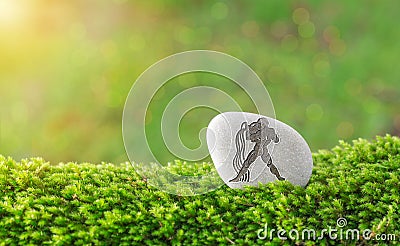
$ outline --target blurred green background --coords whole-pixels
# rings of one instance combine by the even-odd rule
[[[400,55],[399,1],[265,1],[155,0],[151,1],[103,0],[52,1],[48,0],[0,0],[0,108],[1,112],[0,153],[18,158],[40,156],[53,162],[67,161],[118,162],[127,160],[122,140],[121,129],[122,109],[130,88],[139,75],[150,65],[169,55],[191,49],[209,49],[227,53],[247,63],[260,77],[268,88],[275,107],[277,119],[290,124],[304,136],[313,150],[332,147],[339,139],[370,138],[378,134],[400,135]],[[182,140],[192,147],[198,146],[197,132],[216,113],[206,109],[196,109],[186,115],[181,125]],[[197,84],[213,85],[214,79],[193,75],[185,80],[186,75],[172,81],[166,88],[159,92],[158,97],[165,101],[181,90]],[[252,111],[252,105],[240,90],[229,83],[221,88],[231,95],[235,95],[246,111]],[[154,104],[149,117],[155,139],[158,132],[156,122],[163,110],[162,103]]]

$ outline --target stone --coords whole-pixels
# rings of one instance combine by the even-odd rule
[[[214,117],[209,124],[207,130],[207,143],[210,154],[219,175],[228,186],[232,188],[241,188],[246,185],[256,186],[260,183],[266,183],[281,180],[286,180],[295,185],[306,186],[312,173],[313,163],[311,151],[307,143],[304,139],[298,132],[288,125],[277,120],[266,116],[251,113],[241,112],[225,112]]]

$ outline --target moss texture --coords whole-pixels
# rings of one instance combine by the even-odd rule
[[[103,163],[98,165],[86,163],[80,164],[71,163],[51,165],[38,157],[18,162],[0,155],[0,244],[146,244],[150,245],[177,244],[203,245],[208,244],[293,244],[373,244],[400,243],[399,203],[400,197],[400,138],[385,135],[371,142],[362,139],[356,140],[351,144],[342,142],[330,151],[324,150],[313,154],[314,162],[313,174],[307,188],[296,187],[285,181],[272,183],[243,190],[234,190],[224,186],[213,192],[201,196],[183,197],[167,194],[150,187],[134,170],[128,163],[117,165]],[[258,238],[257,233],[267,222],[268,229],[298,230],[313,229],[321,236],[320,230],[330,228],[340,229],[337,224],[338,218],[345,218],[348,224],[341,229],[370,229],[373,236],[381,234],[395,234],[395,241],[373,241],[360,237],[360,240],[331,239],[326,233],[320,240],[302,240],[305,238],[281,240],[277,235],[263,239]],[[187,174],[195,170],[206,171],[212,169],[212,164],[207,163],[199,164],[195,169],[185,168],[185,164],[178,161],[171,168]]]

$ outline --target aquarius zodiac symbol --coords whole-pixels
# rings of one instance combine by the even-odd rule
[[[250,182],[250,167],[255,161],[260,156],[262,160],[266,164],[272,174],[279,180],[286,180],[280,174],[277,168],[273,163],[271,155],[269,154],[267,146],[272,142],[277,144],[280,140],[274,128],[269,127],[269,121],[265,118],[261,118],[247,126],[247,122],[243,122],[239,131],[237,132],[235,140],[236,146],[236,152],[235,156],[233,160],[233,167],[237,174],[229,182]],[[255,144],[252,150],[248,154],[245,159],[245,140],[249,140]]]

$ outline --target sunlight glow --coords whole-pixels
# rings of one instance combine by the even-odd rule
[[[17,26],[21,23],[26,16],[26,5],[24,5],[23,1],[13,0],[1,0],[0,3],[0,26],[3,27],[9,27],[9,28]]]

